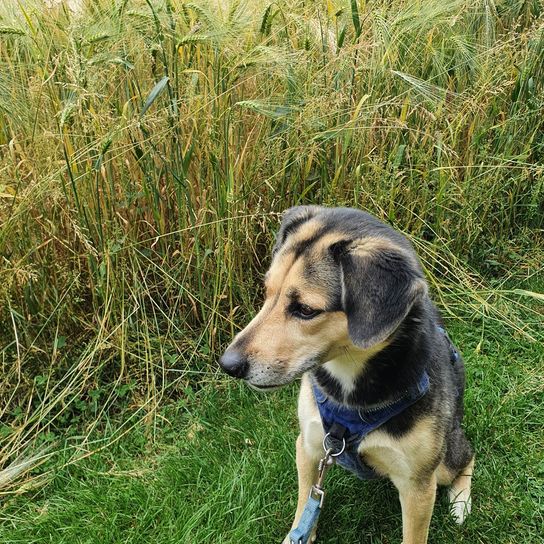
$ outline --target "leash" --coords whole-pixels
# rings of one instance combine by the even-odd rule
[[[346,445],[345,439],[342,437],[342,444],[340,448],[335,451],[335,447],[327,447],[327,439],[334,436],[329,432],[324,436],[323,443],[324,457],[319,461],[317,482],[311,488],[308,499],[297,527],[290,532],[289,537],[290,544],[307,544],[316,525],[322,508],[325,494],[323,487],[325,475],[328,470],[335,462],[336,458],[344,452]],[[346,429],[343,428],[342,436]]]

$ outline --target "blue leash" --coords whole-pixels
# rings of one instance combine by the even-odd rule
[[[321,510],[322,500],[323,496],[317,498],[311,493],[306,504],[298,526],[290,532],[289,536],[290,540],[290,544],[307,544],[313,530],[317,523]]]
[[[327,448],[326,443],[330,433],[327,433],[323,440],[323,448],[325,452],[325,456],[319,462],[317,483],[311,487],[310,493],[300,520],[298,526],[289,533],[290,544],[307,544],[316,525],[322,508],[325,493],[322,486],[327,469],[335,462],[335,458],[341,455],[344,451],[346,447],[346,442],[342,435],[342,446],[337,452],[331,447]]]

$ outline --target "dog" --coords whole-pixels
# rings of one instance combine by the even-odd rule
[[[312,486],[316,483],[319,459],[323,457],[324,439],[334,431],[346,450],[337,462],[362,477],[387,477],[397,486],[402,510],[403,544],[426,544],[438,484],[449,486],[449,498],[455,522],[462,523],[471,509],[470,489],[475,458],[462,427],[465,374],[463,361],[444,329],[438,311],[431,300],[420,262],[409,241],[400,233],[363,210],[302,205],[285,211],[272,253],[272,263],[265,277],[266,296],[261,310],[234,339],[218,362],[224,371],[259,391],[269,391],[302,378],[298,406],[300,433],[296,442],[296,461],[298,473],[298,503],[292,528],[299,524]],[[296,542],[288,536],[283,543]],[[315,542],[315,529],[309,540]]]

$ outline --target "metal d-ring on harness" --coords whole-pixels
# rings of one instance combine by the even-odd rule
[[[328,447],[327,439],[332,436],[330,432],[325,435],[323,441],[324,457],[319,461],[317,482],[311,488],[308,500],[306,504],[299,523],[297,527],[289,533],[290,544],[307,544],[311,536],[313,530],[317,523],[323,503],[325,493],[323,487],[323,483],[327,469],[335,463],[335,459],[343,453],[346,447],[346,443],[345,438],[342,438],[342,445],[337,451],[332,447]]]

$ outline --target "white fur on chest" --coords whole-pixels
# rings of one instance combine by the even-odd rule
[[[349,395],[354,390],[357,377],[360,374],[362,367],[361,361],[355,360],[352,353],[346,350],[346,353],[339,356],[323,364],[323,368],[340,383],[345,396]]]
[[[345,399],[355,389],[358,376],[362,373],[367,362],[370,358],[383,349],[384,344],[379,344],[370,349],[365,350],[352,346],[344,346],[336,351],[331,359],[321,366],[341,385]]]

